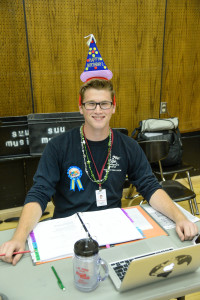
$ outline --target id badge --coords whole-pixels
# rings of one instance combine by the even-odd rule
[[[103,190],[97,190],[95,191],[96,195],[96,201],[97,207],[102,206],[106,206],[107,204],[107,202],[106,189],[101,189]]]

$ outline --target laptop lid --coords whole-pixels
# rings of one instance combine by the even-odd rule
[[[153,255],[145,256],[145,257],[132,260],[124,277],[122,282],[114,270],[111,266],[114,262],[109,262],[109,273],[110,277],[114,284],[117,290],[121,292],[144,285],[159,281],[163,281],[175,276],[179,276],[183,275],[187,273],[194,272],[200,265],[200,244],[186,247],[173,250],[166,251]]]

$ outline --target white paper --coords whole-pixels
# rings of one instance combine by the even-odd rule
[[[89,232],[93,239],[96,239],[100,246],[125,242],[133,240],[142,239],[143,237],[136,227],[124,213],[120,208],[109,209],[105,210],[89,212],[79,213],[80,216]]]
[[[66,257],[73,256],[74,245],[77,240],[88,237],[88,235],[81,222],[77,214],[73,215],[73,216],[41,222],[37,224],[33,231],[36,242],[40,260],[37,260],[35,253],[32,254],[32,258],[34,262],[43,262]],[[121,243],[134,240],[140,239],[144,238],[142,234],[120,208],[112,208],[114,209],[109,209],[98,211],[79,213],[83,222],[93,239],[96,239],[100,246],[111,244]],[[34,251],[33,244],[32,234],[29,234],[28,240],[29,250]]]
[[[128,208],[130,209],[126,209],[126,212],[134,222],[135,226],[141,229],[142,230],[146,230],[153,229],[153,227],[146,219],[142,214],[137,208]]]
[[[175,223],[170,219],[150,206],[144,206],[144,208],[159,224],[165,229],[171,229],[176,227]],[[199,219],[199,218],[195,216],[194,216],[182,207],[179,204],[175,203],[177,206],[182,212],[190,221],[194,223],[200,220]]]
[[[74,243],[78,240],[86,237],[86,233],[77,215],[73,215],[66,218],[61,218],[42,222],[37,224],[37,225],[34,229],[34,235],[36,240],[38,251],[39,251],[40,261],[47,261],[53,259],[71,256],[73,255],[73,251]],[[33,246],[31,237],[29,236],[28,240],[28,244],[31,251],[33,251]],[[34,262],[36,262],[35,255],[33,255]]]

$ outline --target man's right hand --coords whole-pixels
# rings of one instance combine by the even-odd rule
[[[11,263],[14,265],[16,265],[19,260],[21,259],[22,255],[23,254],[19,254],[13,255],[13,252],[24,251],[25,247],[25,243],[14,239],[11,239],[11,240],[4,243],[0,246],[0,254],[5,254],[4,256],[0,256],[0,259],[5,262],[10,263]]]
[[[33,229],[41,217],[42,216],[42,212],[40,204],[36,202],[30,202],[23,207],[22,213],[17,227],[11,240],[8,241],[4,243],[0,246],[0,254],[4,254],[5,252],[5,256],[0,256],[0,259],[8,263],[13,263],[11,264],[16,265],[22,256],[22,254],[19,254],[13,255],[13,252],[19,252],[24,251],[27,238],[32,229]]]

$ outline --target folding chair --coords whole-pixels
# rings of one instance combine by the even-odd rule
[[[164,176],[172,175],[172,180],[175,180],[178,174],[182,173],[186,173],[189,186],[190,186],[190,190],[194,191],[190,175],[190,171],[194,169],[194,167],[184,162],[181,162],[181,163],[170,166],[162,166],[162,174],[161,174],[159,166],[158,166],[154,164],[151,165],[152,169],[155,174],[160,176],[163,181],[167,178]],[[199,211],[196,199],[194,199],[194,204],[196,212],[196,215],[199,215]]]
[[[193,190],[189,189],[179,182],[174,180],[166,180],[163,175],[163,170],[161,162],[167,155],[169,151],[169,144],[167,141],[161,140],[160,141],[156,140],[151,140],[146,141],[143,141],[139,142],[139,144],[143,150],[147,158],[150,163],[158,163],[161,176],[162,180],[160,183],[162,187],[171,198],[172,200],[176,202],[185,201],[189,201],[189,204],[191,212],[194,215],[193,203],[192,200],[194,201],[195,207],[197,207],[196,199],[196,195]]]

